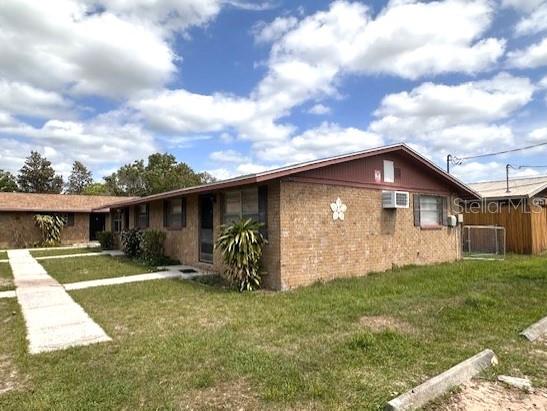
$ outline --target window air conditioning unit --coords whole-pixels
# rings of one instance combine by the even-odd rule
[[[409,208],[409,203],[410,195],[408,192],[396,191],[382,191],[382,204],[383,208],[388,209]]]

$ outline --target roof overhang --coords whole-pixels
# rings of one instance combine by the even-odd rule
[[[218,191],[246,185],[257,184],[272,180],[286,177],[303,172],[342,163],[349,161],[400,151],[405,153],[429,169],[438,176],[447,180],[464,198],[480,198],[480,195],[475,191],[455,177],[447,173],[432,162],[405,144],[396,144],[394,145],[386,146],[338,156],[302,163],[254,174],[247,175],[208,184],[175,190],[108,205],[111,208],[120,208],[158,200],[162,200],[181,196]]]

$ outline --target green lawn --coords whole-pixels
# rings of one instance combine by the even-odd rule
[[[261,292],[241,294],[228,290],[196,283],[168,280],[80,290],[71,294],[112,338],[112,342],[35,356],[26,355],[24,328],[17,302],[0,299],[0,334],[0,360],[6,363],[0,370],[15,389],[0,395],[0,409],[227,409],[378,409],[394,396],[486,348],[492,348],[499,356],[500,367],[484,376],[491,379],[497,374],[530,377],[534,385],[546,387],[547,381],[545,366],[546,345],[528,342],[518,335],[521,330],[547,314],[547,258],[513,258],[502,262],[464,262],[424,268],[413,267],[357,279],[340,280],[284,293]],[[378,320],[370,329],[370,319],[362,320],[373,315]]]
[[[9,263],[0,263],[0,291],[12,290],[15,288],[13,284],[13,279],[11,269]]]
[[[7,251],[0,251],[0,260],[8,259]]]
[[[52,277],[61,283],[67,283],[105,278],[119,277],[123,276],[141,274],[153,271],[148,267],[130,260],[124,257],[98,256],[80,257],[60,259],[41,260],[40,263]]]
[[[93,248],[85,247],[83,248],[71,248],[67,249],[63,248],[59,249],[60,248],[55,248],[36,250],[31,250],[30,253],[33,257],[55,256],[76,254],[91,253],[96,253],[102,251],[100,248]]]

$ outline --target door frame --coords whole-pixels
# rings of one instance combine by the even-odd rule
[[[214,249],[211,255],[211,260],[203,259],[202,256],[202,202],[204,198],[209,198],[211,203],[212,223],[212,243],[214,248],[214,211],[216,200],[216,195],[213,193],[206,193],[198,196],[198,240],[197,244],[198,250],[198,260],[200,263],[212,265],[214,261]]]

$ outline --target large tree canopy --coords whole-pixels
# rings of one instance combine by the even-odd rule
[[[0,192],[14,192],[18,191],[18,185],[17,187],[16,177],[11,173],[7,171],[1,170],[0,171]]]
[[[89,170],[84,164],[79,161],[74,161],[71,174],[69,177],[66,189],[67,194],[82,194],[86,188],[90,186],[93,182],[92,174]]]
[[[55,171],[51,165],[51,162],[37,152],[31,151],[31,155],[27,157],[24,164],[19,173],[17,180],[19,187],[22,192],[37,193],[61,193],[63,186],[63,180],[61,176],[55,174]]]
[[[165,153],[156,153],[149,156],[147,166],[142,159],[123,166],[116,172],[104,178],[107,191],[114,195],[140,196],[149,195],[206,183],[214,181],[214,179],[209,173],[197,173],[189,166],[185,163],[178,163],[173,155]]]

